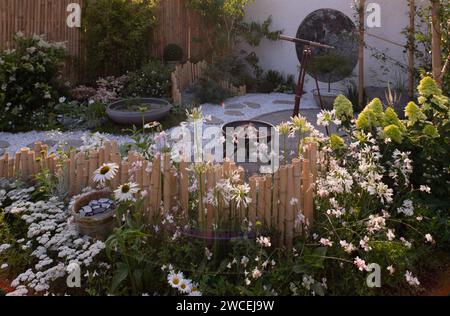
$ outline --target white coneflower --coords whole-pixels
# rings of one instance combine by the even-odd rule
[[[93,178],[94,182],[104,185],[106,181],[112,180],[116,175],[119,168],[118,164],[113,163],[109,163],[107,164],[103,164],[99,169],[94,172],[94,176]]]
[[[182,272],[174,273],[176,272],[171,272],[168,276],[167,278],[168,282],[172,288],[180,289],[180,286],[184,280],[184,277]]]
[[[119,202],[133,201],[134,199],[134,193],[135,195],[138,191],[139,193],[139,188],[138,184],[134,183],[127,183],[122,185],[116,190],[114,192],[115,199]]]

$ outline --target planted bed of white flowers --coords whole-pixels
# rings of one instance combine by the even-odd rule
[[[251,223],[246,219],[239,224],[240,237],[225,241],[202,239],[185,233],[196,228],[196,220],[184,220],[178,207],[160,214],[150,223],[143,214],[143,201],[149,193],[134,182],[126,183],[110,191],[117,204],[114,218],[117,223],[110,237],[104,242],[82,235],[76,230],[69,211],[70,203],[63,195],[55,196],[56,180],[40,176],[32,184],[2,181],[0,185],[0,276],[11,280],[14,290],[9,295],[198,295],[391,295],[423,291],[421,275],[433,268],[434,254],[449,249],[449,129],[449,100],[429,77],[420,82],[418,104],[411,102],[406,107],[406,120],[401,120],[394,111],[377,99],[373,99],[355,121],[352,104],[342,95],[336,100],[334,110],[321,113],[318,118],[318,125],[336,124],[340,133],[325,137],[300,117],[277,127],[282,137],[298,134],[318,142],[321,153],[319,175],[315,184],[314,223],[307,223],[304,214],[297,212],[296,223],[303,230],[289,250],[278,241],[279,233],[266,228],[261,222]],[[247,207],[250,202],[248,185],[240,183],[235,173],[205,194],[205,203],[213,205],[225,204]],[[106,163],[93,174],[94,181],[103,189],[117,175],[118,165]],[[69,264],[78,264],[83,272],[81,288],[72,289],[65,284]],[[199,209],[196,176],[190,179],[190,212]],[[205,171],[205,164],[194,164],[192,169],[197,177]],[[154,144],[140,140],[137,147],[147,152]],[[290,205],[297,206],[301,201],[293,199]],[[83,195],[93,191],[87,187]]]

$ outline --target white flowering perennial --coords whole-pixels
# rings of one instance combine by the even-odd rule
[[[202,294],[197,283],[195,283],[191,280],[186,278],[182,272],[176,272],[172,269],[167,276],[167,281],[170,286],[175,289],[177,289],[180,294],[191,296],[202,296]],[[164,265],[163,270],[167,269]],[[169,267],[171,267],[170,264]]]
[[[55,197],[47,201],[39,201],[35,203],[26,200],[22,198],[5,209],[5,213],[11,213],[21,217],[25,222],[27,226],[27,234],[26,238],[20,241],[23,249],[30,249],[32,257],[36,258],[37,262],[34,266],[16,277],[10,285],[16,290],[8,295],[12,296],[17,295],[24,295],[28,294],[30,290],[37,293],[45,292],[50,290],[52,282],[66,275],[66,269],[68,265],[75,263],[82,267],[88,267],[93,264],[96,256],[103,251],[105,247],[104,243],[100,241],[94,241],[88,237],[81,237],[76,229],[76,227],[70,223],[69,212],[65,209],[65,205]]]

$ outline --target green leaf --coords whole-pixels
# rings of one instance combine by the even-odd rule
[[[111,287],[112,292],[115,292],[117,289],[121,284],[128,276],[128,267],[125,263],[119,262],[121,263],[117,263],[117,268],[114,274]]]

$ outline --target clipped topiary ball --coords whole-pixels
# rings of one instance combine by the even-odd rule
[[[183,57],[183,50],[179,45],[175,44],[169,44],[165,47],[164,52],[164,59],[166,62],[181,61]]]

